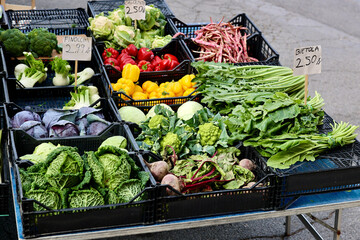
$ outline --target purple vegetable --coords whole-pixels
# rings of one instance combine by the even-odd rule
[[[75,123],[75,119],[77,114],[77,111],[64,110],[60,109],[49,109],[44,113],[43,118],[42,120],[46,128],[49,129],[52,125],[60,120],[65,120]]]
[[[15,114],[11,120],[11,124],[13,128],[19,128],[24,122],[29,121],[41,121],[41,120],[40,116],[36,113],[31,111],[25,110],[24,110]]]
[[[52,125],[50,128],[49,133],[49,137],[64,137],[79,136],[79,130],[77,126],[73,123],[69,121],[65,120],[60,120]]]
[[[107,121],[94,114],[90,114],[86,117],[89,124],[88,128],[87,126],[86,134],[89,135],[97,135],[107,128],[110,124],[111,123]]]
[[[42,124],[41,122],[32,120],[30,121],[24,122],[20,127],[20,129],[24,130],[25,132],[35,138],[44,138],[48,137],[48,133],[46,128]]]
[[[101,113],[101,109],[97,109],[90,107],[83,107],[79,109],[78,112],[76,119],[76,126],[77,124],[80,130],[80,135],[85,135],[86,133],[86,129],[89,125],[87,118],[88,115],[92,114],[102,119],[105,119],[104,115]]]
[[[103,122],[92,122],[88,127],[86,132],[88,136],[89,135],[97,135],[99,134],[108,127],[108,124],[107,124]]]

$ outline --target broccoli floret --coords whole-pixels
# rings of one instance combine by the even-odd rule
[[[216,126],[212,123],[206,123],[201,125],[200,124],[198,133],[200,136],[200,142],[202,146],[206,146],[207,145],[211,146],[215,144],[218,139],[219,139],[221,132],[220,128]]]
[[[150,146],[152,146],[154,143],[155,142],[149,139],[150,138],[145,138],[143,142],[144,143]]]
[[[30,43],[29,47],[31,51],[35,53],[39,56],[51,56],[52,54],[53,49],[57,49],[57,46],[58,42],[55,34],[49,32],[45,29],[44,29],[38,28],[40,29],[35,29],[28,33],[28,37],[30,41]]]
[[[154,116],[150,119],[150,120],[148,125],[150,129],[156,129],[160,127],[163,121],[164,120],[167,118],[162,115],[156,115]]]
[[[160,143],[162,151],[164,150],[167,145],[169,145],[173,147],[175,151],[175,152],[179,152],[180,148],[180,146],[181,142],[177,134],[170,132],[168,132],[163,138]],[[167,152],[171,154],[172,152],[173,151],[169,148],[167,148]]]
[[[23,54],[23,52],[27,50],[29,46],[29,40],[27,36],[18,29],[9,29],[2,32],[1,32],[0,36],[0,40],[3,44],[7,52],[16,57],[24,55]]]

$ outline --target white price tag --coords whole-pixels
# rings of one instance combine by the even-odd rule
[[[296,48],[294,54],[294,62],[293,75],[295,76],[300,75],[304,75],[321,73],[321,64],[322,60],[321,55],[321,47],[322,46],[318,45],[317,46],[313,46],[307,47]]]
[[[146,4],[144,0],[126,0],[125,3],[125,12],[126,16],[128,16],[133,20],[145,20],[145,6]]]
[[[91,61],[92,51],[92,38],[90,37],[75,35],[72,36],[68,35],[70,36],[65,36],[64,35],[63,40],[62,59],[67,60]]]

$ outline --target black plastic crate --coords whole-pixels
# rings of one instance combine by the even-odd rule
[[[158,185],[158,190],[156,219],[157,223],[192,218],[204,217],[260,210],[273,210],[274,206],[275,192],[276,188],[274,176],[270,174],[263,162],[258,157],[256,152],[251,148],[241,148],[242,154],[238,157],[239,159],[246,158],[251,159],[256,162],[257,167],[255,171],[257,184],[251,188],[243,188],[232,190],[222,190],[187,194],[171,196],[167,196],[166,191],[167,185]],[[145,150],[144,155],[145,160],[149,157]],[[258,186],[261,182],[265,186]]]
[[[193,23],[187,24],[176,18],[171,19],[178,32],[180,32],[184,34],[186,38],[195,38],[196,36],[194,32],[205,26],[210,23]],[[243,13],[236,16],[227,22],[228,22],[235,26],[240,26],[248,28],[247,29],[243,31],[248,35],[259,34],[257,33],[261,34],[261,32],[255,25],[247,16],[245,13]]]
[[[96,137],[104,138],[111,135],[115,134],[118,130],[119,126],[118,118],[112,103],[111,103],[109,99],[102,98],[98,102],[100,106],[97,108],[102,110],[101,111],[106,121],[110,122],[110,125],[99,134],[95,135],[73,136],[68,138],[84,139],[91,138],[98,138]],[[28,134],[24,131],[18,128],[13,128],[10,121],[13,116],[24,109],[13,103],[4,103],[5,111],[7,128],[11,131],[15,132],[16,135],[20,136],[19,138],[25,145],[28,141],[32,142],[37,140],[48,141],[55,139],[50,137],[44,138],[35,138]],[[37,112],[42,119],[44,112]]]
[[[159,80],[163,76],[183,76],[191,72],[191,60],[192,56],[188,51],[184,41],[179,39],[172,39],[171,42],[162,48],[157,48],[152,50],[155,56],[161,56],[167,53],[174,55],[179,59],[179,65],[172,70],[164,71],[140,72],[140,80],[150,80],[155,81]],[[122,77],[122,73],[110,65],[104,65],[105,70],[110,82],[115,83],[118,79]],[[104,64],[101,56],[106,46],[102,43],[99,44],[96,44],[97,52],[101,60],[101,64]],[[122,52],[119,50],[120,54]]]
[[[3,108],[1,105],[0,109],[1,117],[0,122],[1,120],[1,130],[2,128],[1,135],[1,145],[0,143],[1,148],[0,152],[1,156],[0,163],[0,216],[3,215],[8,215],[9,213],[9,209],[11,202],[11,192],[10,187],[9,164],[9,150],[8,131],[2,126],[6,125],[4,123],[4,119]]]
[[[91,61],[78,61],[78,73],[85,69],[85,68],[89,67],[93,69],[95,73],[94,77],[102,74],[103,70],[97,51],[93,47],[92,52]],[[9,56],[5,57],[6,62],[5,65],[6,79],[9,81],[15,81],[17,86],[21,88],[25,88],[21,84],[17,82],[14,74],[14,70],[17,64],[23,63],[23,60],[18,60],[17,58],[13,58]],[[52,80],[55,75],[55,73],[51,66],[50,62],[53,61],[50,59],[42,59],[45,67],[47,67],[47,77],[45,81],[41,83],[36,83],[34,86],[35,88],[40,87],[52,87],[52,88],[56,87],[60,88],[65,86],[53,86]],[[70,73],[75,73],[75,61],[68,60],[71,67]]]
[[[102,11],[106,15],[108,14],[107,13],[116,9],[121,5],[124,5],[125,1],[123,0],[119,0],[115,1],[88,1],[87,6],[87,10],[89,17],[93,17],[101,13]],[[174,15],[164,0],[145,0],[147,6],[153,4],[155,8],[159,8],[166,18],[167,17],[171,18],[175,16]]]
[[[360,188],[360,143],[357,139],[354,143],[325,152],[316,158],[315,162],[310,162],[306,161],[297,163],[293,165],[288,169],[271,169],[277,177],[278,187],[276,196],[275,207],[277,209],[283,209],[287,208],[298,198],[304,195],[323,193],[347,190],[358,189]]]
[[[5,96],[6,102],[12,102],[16,104],[22,108],[29,106],[32,111],[39,112],[43,112],[51,108],[62,108],[71,98],[70,92],[74,92],[74,86],[72,85],[59,87],[57,86],[50,87],[50,86],[45,87],[25,88],[18,88],[15,79],[11,81],[3,79],[3,84],[7,91]],[[103,76],[99,74],[88,81],[85,85],[91,85],[97,87],[101,98],[107,98],[109,94],[109,88]]]
[[[55,29],[64,28],[71,29],[85,29],[89,26],[88,20],[88,16],[84,8],[78,8],[76,9],[57,9],[35,10],[10,10],[6,11],[7,16],[9,23],[9,28],[17,28],[25,32],[30,31],[35,28],[48,28]]]
[[[80,232],[86,231],[128,226],[144,225],[153,224],[155,221],[155,202],[156,194],[154,186],[154,180],[151,176],[147,187],[141,192],[147,194],[147,200],[138,201],[136,202],[130,201],[130,203],[99,206],[86,208],[67,209],[38,211],[34,211],[34,204],[38,206],[38,202],[32,199],[28,199],[23,196],[22,187],[19,175],[19,168],[25,168],[31,165],[28,161],[19,161],[14,165],[14,169],[17,187],[17,196],[20,206],[20,213],[22,218],[23,230],[23,234],[25,238],[29,238],[56,234]],[[55,141],[54,144],[59,143],[78,147],[80,155],[85,151],[96,150],[103,140],[99,140],[94,142],[88,141],[75,142],[71,141]],[[135,161],[137,165],[148,171],[149,171],[142,159],[141,155],[130,151],[129,154]],[[19,149],[19,153],[24,154],[32,152],[35,146],[32,142],[26,149]],[[128,133],[123,132],[127,128],[123,128],[121,135],[129,137]],[[19,144],[15,142],[15,146],[20,148]]]
[[[249,56],[257,59],[259,61],[257,62],[235,63],[234,65],[242,66],[245,65],[274,65],[279,66],[281,65],[279,61],[279,55],[270,45],[264,38],[261,34],[257,33],[247,38],[247,51]],[[184,40],[190,52],[191,52],[192,60],[194,62],[196,58],[200,56],[200,54],[193,51],[198,51],[199,47],[189,38]]]
[[[153,99],[135,100],[126,94],[122,92],[114,92],[109,82],[110,87],[112,92],[112,98],[115,104],[115,108],[118,109],[124,106],[134,106],[146,113],[154,106],[158,104],[163,103],[169,105],[175,111],[184,103],[188,101],[195,101],[200,102],[201,94],[197,93],[196,90],[192,93],[187,96],[177,97],[161,98]],[[162,76],[157,80],[158,84],[164,83],[165,82],[174,80],[176,81],[182,78],[185,75],[174,75],[176,74],[168,76]],[[145,81],[143,80],[139,81],[140,85]],[[128,99],[130,100],[123,100]]]

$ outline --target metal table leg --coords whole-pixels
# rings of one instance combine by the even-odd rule
[[[285,225],[285,236],[290,236],[291,232],[291,216],[286,216]]]
[[[340,236],[341,230],[340,232],[341,219],[342,209],[339,209],[335,210],[335,216],[334,229],[337,231],[334,231],[334,238],[332,239],[337,240],[341,239],[340,238]]]
[[[315,239],[319,240],[323,240],[323,238],[321,236],[308,220],[305,218],[304,214],[300,214],[296,216],[301,220],[301,221],[304,225],[310,232],[314,237]]]

